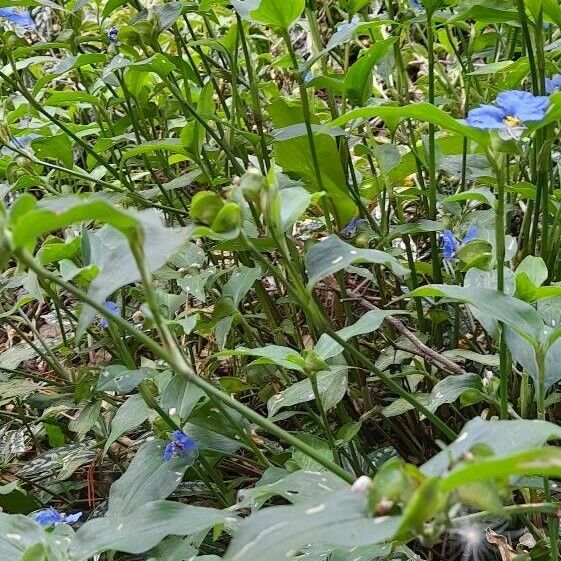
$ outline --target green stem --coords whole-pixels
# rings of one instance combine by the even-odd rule
[[[252,103],[253,118],[260,138],[261,154],[260,163],[261,161],[261,171],[265,174],[270,165],[270,161],[268,151],[263,125],[264,120],[259,97],[258,83],[255,79],[255,75],[253,69],[252,64],[244,29],[244,24],[240,17],[236,11],[237,24],[237,28],[246,64],[246,69],[249,85]]]
[[[318,157],[311,120],[311,111],[306,86],[299,67],[297,58],[289,34],[287,30],[283,30],[282,35],[290,57],[299,88],[300,99],[305,127],[314,171],[319,191],[326,191],[324,184]],[[335,209],[333,209],[337,222],[339,222]],[[329,223],[329,217],[325,216],[326,222]]]
[[[74,286],[55,275],[36,262],[32,255],[27,250],[17,250],[17,257],[31,269],[41,276],[58,285],[82,301],[90,305],[110,321],[114,322],[135,338],[154,354],[167,362],[175,372],[183,376],[210,396],[214,397],[266,431],[299,450],[333,473],[349,483],[353,483],[355,478],[352,474],[330,460],[325,458],[321,453],[295,436],[276,425],[271,421],[195,374],[191,367],[187,364],[182,355],[175,348],[170,352],[159,345],[148,336],[134,327],[122,317],[112,314],[105,309],[105,307]]]
[[[437,193],[436,170],[436,146],[435,139],[436,129],[434,124],[430,123],[428,135],[429,152],[428,157],[428,175],[429,183],[428,188],[429,220],[436,220],[437,216]],[[429,103],[434,105],[435,99],[435,66],[434,43],[434,33],[432,15],[431,11],[427,11],[427,46],[428,68],[428,97]],[[442,274],[437,232],[430,232],[430,245],[433,283],[442,283]],[[442,324],[437,324],[434,329],[434,342],[437,347],[442,346]]]
[[[503,158],[493,153],[489,152],[488,157],[494,166],[497,180],[497,200],[495,212],[495,244],[496,260],[497,282],[497,291],[504,293],[504,271],[505,249],[505,186],[503,165],[504,163]],[[504,329],[506,328],[501,324],[499,329],[500,385],[500,413],[501,419],[508,419],[508,409],[509,389],[508,385],[509,373],[509,360]]]

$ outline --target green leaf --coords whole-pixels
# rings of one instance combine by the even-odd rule
[[[472,19],[483,24],[518,22],[518,13],[513,7],[513,3],[509,0],[469,0],[466,2],[462,2],[461,7],[455,14],[448,19],[448,22],[464,22]]]
[[[112,444],[125,433],[138,427],[148,419],[150,411],[141,395],[133,395],[120,405],[116,413],[111,422],[111,431],[108,437],[103,450],[103,457],[105,455]]]
[[[443,198],[443,203],[457,202],[469,200],[473,200],[487,204],[493,208],[495,207],[496,201],[495,197],[489,188],[485,187],[478,187]]]
[[[10,224],[12,228],[12,242],[16,248],[21,248],[35,245],[37,237],[56,230],[62,229],[74,223],[90,220],[98,220],[113,226],[122,232],[130,234],[137,228],[137,222],[134,217],[112,205],[100,199],[80,199],[76,197],[53,199],[43,199],[27,212],[17,218]]]
[[[498,61],[492,63],[480,65],[477,69],[467,74],[468,75],[492,75],[497,73],[506,71],[510,67],[515,63],[512,61]]]
[[[188,419],[191,413],[199,401],[206,396],[203,390],[194,385],[183,376],[175,375],[170,380],[163,389],[161,393],[160,404],[163,409],[168,412],[172,411],[176,414],[183,420]]]
[[[239,305],[255,283],[261,278],[262,274],[260,266],[253,267],[241,266],[239,267],[234,267],[231,275],[227,283],[224,284],[222,291],[222,295],[231,298],[237,308]]]
[[[77,531],[72,541],[71,550],[72,558],[78,561],[86,561],[97,554],[110,550],[136,554],[144,552],[158,544],[164,537],[171,535],[192,535],[207,531],[217,525],[223,524],[228,520],[236,521],[235,517],[230,513],[216,509],[186,505],[176,502],[158,500],[139,505],[133,512],[120,514],[117,518],[110,516],[94,519],[87,522]]]
[[[137,387],[145,378],[152,377],[155,373],[154,369],[146,368],[142,368],[135,370],[130,370],[126,367],[122,365],[109,365],[102,369],[99,376],[97,384],[97,391],[107,391],[125,394],[129,393]]]
[[[41,503],[32,495],[27,493],[18,487],[18,481],[12,481],[11,483],[4,485],[0,485],[0,507],[2,508],[2,512],[13,514],[25,514],[41,508]],[[4,432],[4,439],[6,439],[6,435]]]
[[[445,378],[436,384],[430,394],[423,394],[416,396],[431,412],[435,412],[441,405],[453,403],[466,391],[471,390],[475,390],[482,391],[482,384],[481,379],[477,374],[467,374],[461,375],[452,375]],[[384,408],[383,412],[384,416],[389,417],[402,414],[415,408],[403,398],[399,398],[390,405]]]
[[[531,449],[501,458],[492,457],[488,459],[479,459],[459,467],[440,481],[440,488],[445,491],[450,491],[459,486],[483,480],[494,478],[507,478],[511,476],[546,476],[559,477],[561,473],[561,449],[557,447],[545,447]]]
[[[199,191],[192,197],[190,212],[190,217],[194,220],[207,225],[211,225],[217,216],[219,212],[224,206],[224,201],[215,193],[211,191]]]
[[[328,371],[322,371],[317,373],[317,380],[318,390],[324,409],[329,410],[340,402],[346,393],[348,383],[346,366],[335,366]],[[268,400],[267,406],[269,418],[273,416],[283,408],[315,400],[311,381],[306,378],[294,384],[281,392],[274,395]]]
[[[63,91],[56,91],[49,95],[49,96],[44,102],[44,106],[61,107],[72,106],[78,103],[84,103],[89,104],[95,107],[99,104],[100,101],[98,97],[85,92]]]
[[[312,196],[307,190],[302,187],[290,187],[281,190],[277,193],[280,199],[280,218],[282,230],[287,233],[291,233],[293,225],[304,214],[311,202]]]
[[[243,18],[251,21],[286,30],[300,17],[305,5],[305,0],[293,0],[280,2],[277,0],[236,0],[231,2],[234,7]]]
[[[391,315],[400,314],[406,314],[409,312],[397,310],[383,310],[370,310],[358,319],[355,323],[336,332],[339,337],[346,341],[353,337],[376,331],[382,324],[384,319]],[[342,346],[326,334],[322,334],[315,347],[315,351],[317,352],[321,359],[326,360],[340,354],[343,350]]]
[[[447,496],[442,491],[439,478],[429,478],[422,482],[406,505],[403,511],[403,519],[398,533],[404,536],[409,536],[412,531],[417,534],[422,534],[424,523],[433,517],[444,508]]]
[[[183,475],[196,458],[196,453],[188,456],[177,456],[166,462],[163,457],[165,443],[161,441],[151,441],[142,445],[134,457],[125,473],[111,486],[109,493],[109,506],[106,516],[113,519],[113,524],[122,517],[132,513],[146,503],[152,501],[165,498],[171,494],[182,481]]]
[[[528,304],[515,298],[491,289],[477,287],[462,287],[450,285],[440,285],[434,284],[419,288],[409,293],[409,297],[443,297],[468,303],[497,320],[505,323],[514,329],[528,336],[538,340],[543,329],[543,322],[534,308]]]
[[[355,62],[352,64],[345,75],[344,85],[345,93],[354,105],[364,105],[372,95],[372,68],[381,61],[384,56],[386,56],[392,46],[396,41],[398,37],[392,37],[377,42]]]
[[[123,5],[128,3],[130,1],[128,0],[108,0],[105,4],[102,14],[102,18],[106,18],[108,16],[118,8]]]
[[[135,260],[130,250],[128,240],[118,231],[108,226],[104,227],[88,236],[91,253],[90,262],[98,266],[100,270],[99,274],[92,282],[88,290],[88,296],[101,304],[114,292],[125,285],[138,281],[140,276]],[[191,228],[166,227],[162,216],[156,209],[148,209],[137,213],[132,220],[143,230],[143,248],[144,258],[149,269],[154,271],[161,267],[185,243],[190,232]],[[76,337],[80,338],[94,319],[97,312],[91,307],[84,304],[79,320]]]
[[[400,121],[404,119],[414,119],[434,124],[450,132],[456,133],[476,142],[484,146],[488,145],[490,137],[487,132],[470,127],[455,119],[445,112],[437,107],[425,102],[421,102],[401,107],[385,106],[377,106],[353,109],[331,122],[331,126],[340,126],[350,121],[361,119],[370,119],[376,117],[393,121]]]
[[[46,241],[43,244],[37,254],[38,258],[43,265],[59,261],[63,259],[72,259],[78,254],[81,244],[81,240],[79,236],[77,236],[67,241],[63,241],[57,238],[52,238]]]
[[[12,515],[0,513],[0,561],[19,561],[24,552],[30,547],[36,544],[44,542],[44,531],[42,527],[31,519],[20,514]]]
[[[144,141],[141,145],[124,151],[121,157],[121,164],[123,164],[129,159],[136,156],[160,151],[166,151],[178,154],[185,154],[185,151],[180,140],[175,138],[168,138],[168,139]]]
[[[348,484],[330,472],[324,471],[319,471],[300,470],[290,473],[278,468],[269,468],[255,487],[238,493],[237,509],[246,508],[256,509],[261,508],[266,501],[273,497],[278,496],[282,497],[293,504],[299,504],[328,497],[333,492],[348,489]],[[272,482],[271,477],[275,478]]]
[[[522,273],[525,273],[528,279],[536,286],[542,285],[548,278],[548,270],[543,258],[529,255],[525,257],[523,261],[518,266],[515,272],[515,277]]]
[[[72,69],[80,68],[88,65],[97,64],[104,64],[106,61],[106,55],[99,53],[89,53],[85,54],[81,54],[76,56],[70,56],[63,59],[58,64],[51,72],[56,75],[59,76],[67,72]]]
[[[302,179],[306,187],[314,192],[325,190],[329,199],[335,208],[340,222],[344,225],[357,214],[356,206],[349,194],[346,177],[340,158],[336,141],[331,135],[324,132],[314,132],[314,142],[318,160],[320,165],[321,185],[316,174],[309,142],[306,136],[293,137],[286,140],[274,140],[274,147],[276,163],[287,173],[295,174]],[[301,107],[288,104],[285,100],[277,97],[267,108],[276,129],[304,123]],[[317,117],[312,117],[312,130],[318,123]],[[324,126],[319,130],[325,131],[329,129]]]
[[[359,547],[388,541],[399,527],[401,517],[395,516],[372,518],[368,512],[366,496],[358,492],[341,491],[332,494],[329,498],[304,504],[266,508],[250,516],[241,523],[224,557],[224,561],[245,561],[252,560],[287,561],[289,552],[297,551],[308,543],[334,547]]]
[[[44,160],[55,160],[61,163],[67,168],[72,169],[74,165],[74,160],[73,147],[69,137],[63,133],[59,135],[54,135],[44,138],[39,138],[32,141],[32,147],[38,157]]]
[[[486,421],[477,416],[466,424],[458,437],[452,444],[421,466],[421,471],[427,475],[438,476],[445,474],[453,463],[459,461],[475,444],[482,444],[488,446],[494,453],[496,458],[504,457],[519,451],[525,451],[537,446],[542,446],[549,440],[561,438],[561,427],[549,422],[536,420]]]
[[[298,352],[290,348],[276,345],[270,345],[260,348],[249,348],[241,346],[233,350],[227,350],[216,353],[215,357],[236,356],[254,356],[261,357],[262,360],[256,361],[261,364],[276,364],[281,367],[293,370],[297,370],[303,372],[304,360]]]
[[[45,548],[44,544],[35,544],[27,549],[22,556],[19,561],[48,561],[46,548]]]
[[[394,274],[404,276],[410,272],[400,264],[397,259],[386,252],[370,249],[363,249],[357,248],[341,240],[337,236],[332,234],[323,241],[315,244],[309,249],[306,258],[306,268],[308,276],[308,286],[311,288],[321,280],[351,265],[364,262],[384,265],[392,270]]]

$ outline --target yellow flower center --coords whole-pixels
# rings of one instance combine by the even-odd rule
[[[409,176],[404,179],[404,183],[403,181],[405,187],[412,187],[415,185],[414,176]]]
[[[507,126],[516,127],[520,126],[522,122],[519,118],[518,118],[514,116],[508,115],[504,118],[504,122]]]

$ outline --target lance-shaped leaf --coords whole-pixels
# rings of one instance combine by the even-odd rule
[[[99,266],[100,274],[93,280],[88,290],[88,296],[100,304],[114,292],[124,286],[140,279],[140,274],[127,240],[120,232],[109,226],[105,226],[98,231],[88,236],[90,255],[90,263]],[[167,228],[160,213],[154,209],[148,209],[137,213],[135,217],[143,233],[143,248],[144,258],[149,269],[154,271],[164,265],[167,261],[186,241],[191,230],[187,228]],[[78,325],[77,338],[82,335],[95,317],[96,311],[91,307],[84,304]]]
[[[415,119],[421,121],[428,122],[438,126],[447,131],[459,134],[484,146],[488,144],[490,140],[489,134],[485,131],[473,128],[458,120],[451,117],[448,113],[429,103],[423,102],[400,107],[392,106],[376,106],[360,108],[349,111],[333,121],[331,126],[339,126],[352,120],[365,119],[370,119],[376,117],[383,119],[390,124],[396,124],[405,119]]]
[[[322,545],[336,547],[357,547],[386,542],[393,536],[400,524],[401,516],[370,517],[367,508],[367,500],[365,494],[348,490],[334,493],[324,501],[314,501],[304,504],[266,508],[248,517],[241,525],[224,557],[224,561],[246,561],[250,560],[285,561],[291,557],[288,553],[297,551],[304,546],[313,545]]]
[[[448,471],[453,463],[457,461],[476,444],[484,444],[491,449],[496,457],[503,457],[518,452],[527,450],[544,444],[549,440],[561,438],[561,427],[549,422],[536,420],[485,421],[477,416],[466,424],[457,439],[444,450],[424,464],[420,468],[422,472],[432,476],[442,475]]]
[[[518,299],[491,289],[476,287],[461,287],[452,285],[434,284],[419,288],[408,294],[412,297],[439,297],[446,298],[467,303],[495,319],[508,325],[520,333],[537,341],[540,337],[544,324],[536,310],[530,305]]]
[[[330,235],[327,239],[312,246],[306,256],[306,268],[308,276],[308,286],[312,287],[321,280],[351,265],[361,262],[380,264],[390,268],[394,274],[403,276],[409,273],[408,269],[404,268],[395,257],[385,252],[371,249],[363,249],[357,248],[341,240],[335,235]]]
[[[168,535],[191,535],[209,530],[214,526],[227,522],[236,523],[236,518],[230,513],[211,508],[192,506],[174,502],[161,500],[142,504],[130,514],[121,515],[116,518],[108,516],[91,520],[85,523],[73,537],[71,549],[72,559],[76,561],[86,561],[96,554],[109,550],[113,550],[136,554],[144,552],[153,547]]]

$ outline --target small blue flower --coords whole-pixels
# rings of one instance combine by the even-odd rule
[[[529,122],[534,122],[542,120],[549,105],[549,98],[545,96],[535,96],[531,93],[519,90],[502,91],[497,97],[494,105],[483,105],[469,111],[466,121],[468,125],[476,128],[501,130],[517,128],[519,129]]]
[[[35,22],[27,11],[23,11],[21,12],[14,8],[0,8],[0,18],[4,18],[17,27],[28,29],[32,29],[36,27]]]
[[[365,219],[359,219],[355,218],[350,221],[341,231],[341,235],[345,236],[349,236],[353,235],[357,228],[362,225],[367,223]]]
[[[117,29],[113,27],[108,30],[108,31],[107,35],[110,43],[117,44],[118,29]]]
[[[45,527],[49,527],[54,525],[67,524],[73,524],[79,520],[82,516],[82,512],[67,515],[58,511],[58,510],[50,506],[49,508],[41,510],[33,514],[33,518],[36,522]]]
[[[424,8],[419,0],[409,0],[409,3],[414,10],[421,10]]]
[[[114,302],[110,301],[106,301],[102,304],[106,310],[112,314],[116,315],[120,314],[120,307]],[[99,325],[104,329],[108,329],[109,325],[107,318],[103,317],[99,322]]]
[[[451,261],[460,247],[461,247],[474,240],[477,236],[478,231],[476,226],[472,225],[460,243],[458,241],[451,230],[444,230],[442,234],[443,246],[443,255],[446,262]]]
[[[561,74],[556,74],[558,75],[555,75],[551,78],[546,78],[545,83],[546,92],[549,94],[553,93],[558,90],[561,89]]]
[[[165,461],[168,461],[177,456],[185,456],[197,451],[197,443],[183,432],[179,430],[174,430],[172,434],[172,440],[166,445],[163,456]]]
[[[445,261],[450,261],[454,256],[458,246],[457,241],[453,233],[449,230],[444,230],[442,234],[443,246],[443,253]]]
[[[32,141],[38,138],[41,138],[41,135],[34,133],[29,133],[31,134],[23,135],[18,137],[14,137],[7,145],[8,148],[16,148],[21,150],[25,149],[30,145]]]

